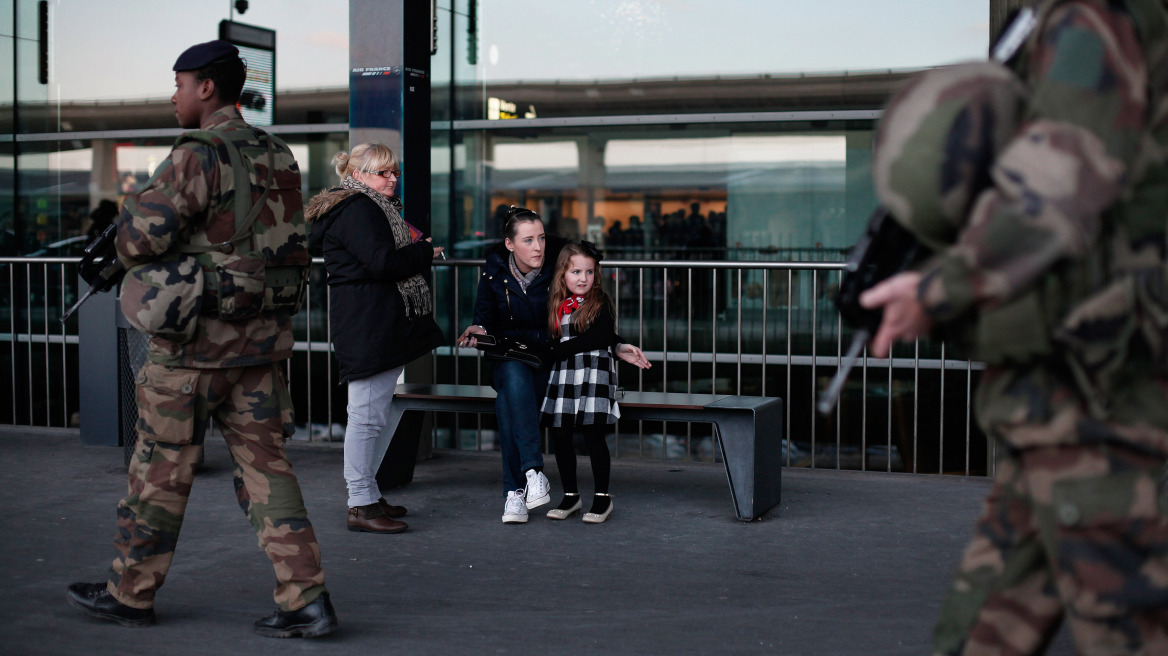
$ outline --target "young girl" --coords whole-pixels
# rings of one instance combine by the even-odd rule
[[[552,369],[542,409],[543,421],[551,433],[556,460],[565,494],[559,505],[546,514],[550,519],[565,519],[583,508],[577,484],[573,434],[577,429],[584,434],[590,457],[595,484],[595,496],[590,511],[582,517],[586,523],[602,523],[608,518],[613,508],[609,487],[610,458],[605,437],[608,425],[616,422],[620,415],[616,399],[615,362],[608,348],[621,342],[615,332],[615,320],[612,300],[599,285],[601,256],[592,243],[584,241],[565,246],[559,255],[549,297],[549,331],[560,340],[553,351],[559,359]],[[643,357],[632,363],[642,368],[649,368],[649,363]]]

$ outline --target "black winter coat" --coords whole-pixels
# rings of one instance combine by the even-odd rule
[[[481,326],[490,334],[509,337],[517,337],[532,343],[545,343],[549,340],[548,321],[548,297],[557,259],[565,241],[550,236],[546,241],[544,263],[539,274],[524,291],[511,273],[508,264],[509,252],[503,244],[499,244],[488,252],[479,283],[474,311],[474,323]]]
[[[306,214],[311,222],[311,241],[323,251],[331,296],[329,319],[334,350],[340,366],[341,383],[358,380],[404,365],[445,343],[444,337],[432,314],[419,317],[406,317],[404,302],[396,286],[398,281],[430,270],[433,258],[433,245],[424,240],[398,249],[385,213],[371,198],[345,189],[333,189],[320,194],[309,203]]]

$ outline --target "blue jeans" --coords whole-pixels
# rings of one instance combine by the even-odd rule
[[[543,370],[538,371],[512,359],[494,362],[492,387],[497,391],[496,413],[499,430],[499,440],[502,456],[504,492],[521,489],[526,485],[525,472],[530,469],[543,466],[543,456],[541,451],[542,433],[540,426],[540,411],[545,395],[550,372]]]

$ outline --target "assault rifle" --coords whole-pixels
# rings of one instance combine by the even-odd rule
[[[909,269],[923,258],[927,251],[915,237],[893,219],[886,209],[878,206],[870,218],[865,232],[851,250],[845,264],[843,276],[834,302],[843,320],[855,329],[851,343],[835,375],[817,403],[818,412],[826,415],[834,408],[843,385],[868,341],[876,332],[883,317],[883,309],[870,310],[861,306],[859,300],[862,293],[891,276]]]
[[[91,286],[60,318],[62,325],[94,294],[112,290],[124,277],[125,269],[118,259],[115,247],[117,228],[115,224],[109,224],[101,234],[85,247],[79,266],[79,275]]]

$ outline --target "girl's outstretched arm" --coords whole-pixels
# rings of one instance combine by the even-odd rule
[[[642,350],[638,347],[634,345],[626,343],[622,343],[617,346],[616,353],[619,358],[642,369],[647,369],[651,368],[651,364],[647,359]]]

